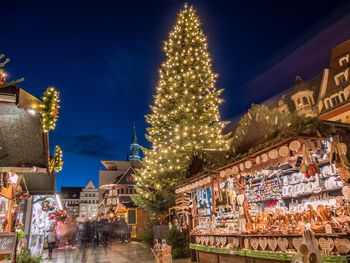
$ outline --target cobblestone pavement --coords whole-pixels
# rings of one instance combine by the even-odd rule
[[[142,263],[140,262],[149,263],[155,263],[155,259],[149,247],[137,242],[132,242],[130,243],[114,243],[106,248],[100,246],[94,249],[89,247],[85,250],[77,248],[67,248],[55,249],[54,252],[53,259],[49,260],[43,260],[42,263],[113,263]],[[174,263],[190,263],[189,258],[184,260],[174,260]],[[47,249],[44,252],[44,259],[47,255]]]

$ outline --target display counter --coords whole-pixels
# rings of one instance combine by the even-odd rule
[[[190,249],[196,253],[197,262],[254,262],[258,263],[277,262],[290,262],[294,256],[308,258],[309,262],[320,262],[322,256],[323,262],[348,262],[350,251],[350,166],[347,157],[347,143],[340,138],[345,138],[336,133],[330,136],[298,135],[268,146],[253,154],[248,154],[225,166],[206,173],[176,188],[176,195],[190,195],[191,203],[187,208],[191,212],[192,224]]]

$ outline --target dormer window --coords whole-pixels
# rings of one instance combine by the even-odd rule
[[[303,97],[302,99],[303,103],[303,105],[309,105],[310,104],[308,98],[307,97]]]
[[[334,97],[331,97],[331,99],[333,107],[342,103],[341,102],[339,95],[335,95]]]
[[[337,86],[338,86],[346,82],[347,80],[348,82],[348,69],[349,71],[348,67],[346,70],[336,75],[335,76],[334,78]]]
[[[340,66],[342,66],[346,65],[349,61],[349,54],[347,54],[347,55],[340,58],[339,61]]]

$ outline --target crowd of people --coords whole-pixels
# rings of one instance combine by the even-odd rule
[[[94,248],[101,245],[107,247],[110,242],[129,242],[131,239],[131,227],[127,225],[125,219],[113,219],[113,220],[102,218],[91,220],[85,220],[77,221],[72,218],[68,218],[64,221],[56,220],[54,216],[49,216],[49,222],[45,230],[46,234],[45,236],[48,246],[48,259],[52,259],[52,255],[54,247],[70,246],[74,248],[78,243],[80,248],[84,250],[88,246]]]

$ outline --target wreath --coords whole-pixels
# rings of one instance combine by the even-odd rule
[[[60,98],[59,93],[55,88],[51,87],[50,87],[48,88],[47,88],[42,97],[43,103],[41,114],[42,120],[42,127],[45,133],[46,132],[47,132],[54,129],[59,115],[60,102]]]

